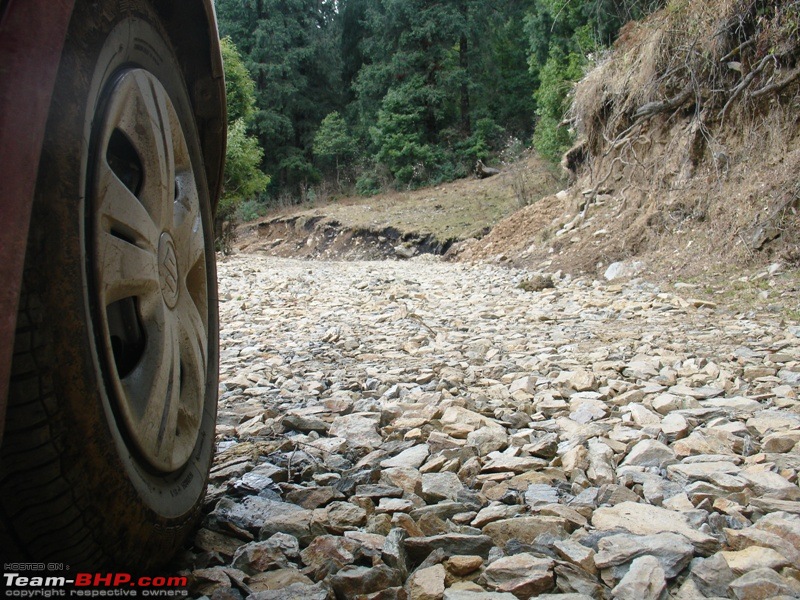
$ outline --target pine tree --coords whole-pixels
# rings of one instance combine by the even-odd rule
[[[221,32],[235,39],[245,56],[246,65],[254,77],[256,88],[256,111],[253,124],[261,146],[265,151],[264,168],[275,175],[277,189],[293,191],[296,195],[299,190],[319,179],[319,174],[312,164],[312,146],[315,133],[324,116],[340,107],[342,94],[339,21],[334,2],[330,0],[219,0],[217,7]]]
[[[470,120],[466,75],[459,67],[459,43],[466,34],[466,25],[461,3],[453,0],[433,3],[422,0],[384,0],[371,4],[365,11],[366,34],[363,41],[364,63],[355,82],[357,111],[363,134],[369,131],[378,159],[386,164],[401,183],[408,183],[420,169],[433,173],[442,155],[439,147],[448,130],[454,130]],[[461,116],[458,110],[464,106],[467,112]]]
[[[335,167],[337,187],[341,188],[341,177],[342,167],[341,162],[353,158],[357,151],[356,141],[350,134],[344,120],[338,112],[332,112],[324,118],[314,138],[313,150],[315,155],[323,162],[332,161]]]

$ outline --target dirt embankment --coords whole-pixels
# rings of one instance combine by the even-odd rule
[[[275,256],[319,259],[376,260],[394,257],[401,258],[410,258],[417,254],[444,254],[456,240],[452,239],[438,239],[433,233],[404,232],[392,226],[375,227],[353,226],[327,216],[288,215],[261,220],[250,229],[239,247],[246,250],[259,249]]]
[[[499,260],[527,266],[602,274],[610,263],[636,258],[653,275],[689,277],[775,263],[794,269],[800,264],[800,45],[798,33],[800,1],[772,3],[716,0],[702,3],[674,3],[640,23],[629,23],[612,52],[603,58],[576,88],[571,118],[581,140],[565,157],[564,166],[572,170],[573,186],[515,214],[495,227],[487,237],[455,246],[450,253],[462,258]]]

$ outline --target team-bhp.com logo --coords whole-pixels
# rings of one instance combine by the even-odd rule
[[[74,597],[132,597],[136,598],[147,597],[183,597],[188,595],[188,582],[186,576],[137,576],[124,572],[96,573],[81,572],[55,575],[42,564],[40,570],[29,569],[31,565],[26,564],[23,568],[16,569],[11,572],[3,572],[5,597],[28,598]],[[23,565],[5,565],[6,569],[11,567]]]

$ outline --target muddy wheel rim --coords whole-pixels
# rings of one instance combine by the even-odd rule
[[[158,472],[173,472],[188,462],[200,432],[208,362],[208,289],[204,233],[197,185],[183,130],[167,91],[151,73],[141,69],[129,69],[119,74],[108,86],[103,114],[96,129],[92,202],[93,236],[90,252],[100,325],[100,344],[111,389],[114,417],[130,448]]]

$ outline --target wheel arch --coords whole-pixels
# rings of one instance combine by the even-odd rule
[[[226,94],[216,17],[212,0],[193,1],[179,0],[163,0],[152,3],[162,19],[183,70],[199,131],[207,180],[214,210],[222,189],[224,164],[226,148],[227,122]],[[197,35],[201,30],[206,35]]]

